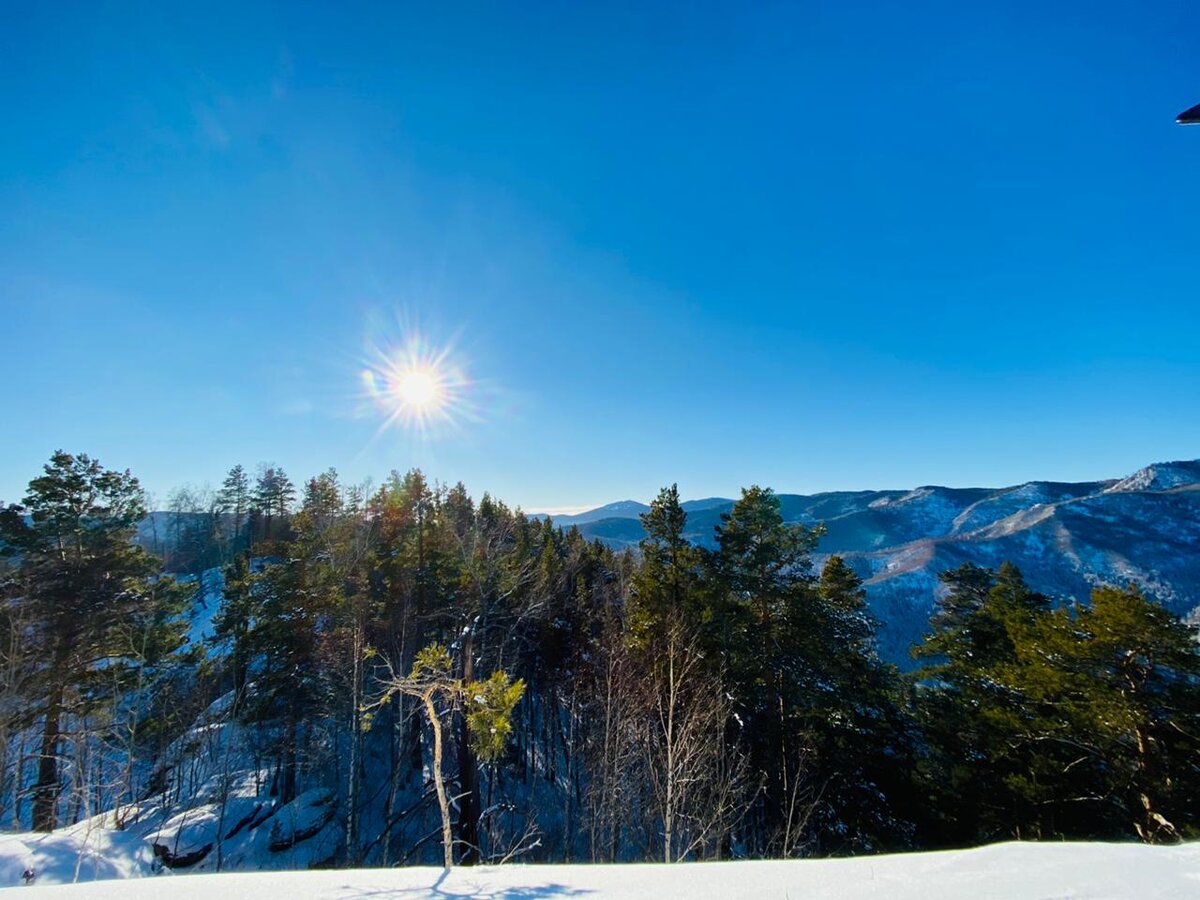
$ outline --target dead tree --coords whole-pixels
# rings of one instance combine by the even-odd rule
[[[745,759],[726,741],[726,730],[732,711],[719,673],[711,670],[693,633],[681,623],[668,623],[648,664],[640,703],[644,725],[639,732],[655,815],[662,829],[662,860],[670,864],[719,846],[719,839],[746,813],[748,796]]]

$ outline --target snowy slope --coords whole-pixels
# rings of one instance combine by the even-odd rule
[[[301,870],[327,863],[344,844],[334,791],[317,784],[284,804],[272,790],[273,771],[256,748],[266,735],[263,725],[249,727],[230,715],[231,694],[226,694],[206,709],[188,729],[166,749],[156,764],[158,789],[146,792],[141,799],[49,833],[0,833],[0,886],[19,884],[21,873],[32,866],[40,884],[81,880],[145,877],[170,871],[211,872],[219,870]]]
[[[881,652],[902,665],[907,662],[907,648],[923,634],[932,606],[941,589],[936,574],[967,562],[994,568],[1007,559],[1017,564],[1032,587],[1056,599],[1086,601],[1094,585],[1138,583],[1146,595],[1183,617],[1200,607],[1200,484],[1173,485],[1166,489],[1109,489],[1020,508],[973,531],[958,532],[870,552],[847,552],[847,560],[867,582],[868,597],[881,624]]]
[[[557,527],[568,528],[574,525],[582,525],[607,519],[615,518],[636,520],[639,516],[649,510],[649,506],[642,502],[631,500],[625,500],[608,504],[597,508],[573,515],[555,515],[551,517]]]
[[[153,854],[151,847],[137,835],[100,826],[95,821],[87,821],[49,833],[0,834],[0,888],[22,884],[22,873],[29,867],[38,873],[38,883],[69,883],[73,881],[138,878],[151,873]]]
[[[871,606],[881,624],[880,650],[887,659],[910,668],[909,647],[921,638],[940,589],[937,573],[969,562],[992,568],[1007,560],[1017,564],[1033,588],[1061,600],[1086,600],[1095,585],[1139,583],[1146,594],[1178,614],[1200,616],[1200,460],[1155,463],[1119,480],[1071,483],[1037,481],[999,489],[925,486],[911,490],[840,492],[812,495],[779,495],[785,521],[825,526],[816,562],[831,554],[842,555],[865,581]],[[596,510],[580,528],[585,535],[617,547],[634,546],[645,534],[633,512],[619,513],[620,503]],[[713,529],[734,502],[713,499],[689,507],[686,534],[696,544],[713,546]]]
[[[429,867],[242,874],[162,876],[121,883],[119,887],[110,882],[57,886],[35,886],[24,896],[84,900],[117,896],[131,899],[168,897],[172,900],[211,900],[215,898],[287,898],[291,900],[348,900],[352,898],[488,898],[492,900],[546,900],[564,898],[655,900],[671,897],[708,900],[743,897],[860,900],[936,900],[940,898],[1101,898],[1151,900],[1192,897],[1200,893],[1200,843],[1165,848],[1126,844],[1055,844],[1009,843],[971,850],[826,860],[699,863],[672,866],[643,864],[479,867],[445,871]]]
[[[189,642],[195,645],[204,643],[215,635],[214,620],[219,610],[224,590],[224,574],[221,568],[206,569],[200,576],[184,576],[179,579],[185,583],[199,584],[193,600],[193,604],[189,617],[191,624],[189,630]]]
[[[1142,469],[1112,486],[1109,490],[1113,492],[1130,491],[1165,490],[1187,484],[1200,483],[1200,460],[1152,464]]]

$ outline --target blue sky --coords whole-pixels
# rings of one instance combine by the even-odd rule
[[[1193,3],[844,3],[766,4],[206,4],[201,7],[31,4],[8,10],[0,44],[0,339],[7,367],[0,500],[15,500],[55,447],[86,452],[133,472],[160,498],[181,482],[218,482],[229,465],[274,460],[297,479],[333,465],[349,482],[413,466],[537,510],[648,496],[675,480],[685,496],[730,495],[753,481],[788,491],[1114,477],[1153,460],[1200,456],[1200,130],[1174,126],[1173,115],[1200,100],[1199,8]],[[472,380],[477,420],[422,438],[400,428],[379,433],[380,415],[357,395],[368,348],[404,340],[406,323],[452,352]]]

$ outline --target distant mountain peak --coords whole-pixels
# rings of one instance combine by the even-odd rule
[[[592,523],[607,519],[628,519],[635,520],[650,509],[649,505],[635,500],[622,500],[611,503],[573,515],[554,515],[550,516],[556,526],[565,527]]]
[[[1188,484],[1200,483],[1200,459],[1157,463],[1147,466],[1137,471],[1108,488],[1106,492],[1114,493],[1121,492],[1166,490]]]
[[[1180,614],[1200,617],[1200,486],[1200,459],[1153,463],[1121,479],[1074,482],[1034,481],[1002,488],[968,488],[925,485],[906,490],[836,492],[811,495],[778,494],[784,521],[809,525],[821,523],[825,529],[817,548],[817,563],[830,554],[840,554],[866,583],[869,604],[881,623],[880,648],[885,657],[902,666],[911,665],[908,648],[922,636],[940,587],[938,573],[968,562],[994,569],[1007,559],[1017,564],[1033,587],[1057,599],[1086,601],[1094,585],[1138,582],[1148,595]],[[620,501],[575,517],[554,520],[557,525],[579,524],[584,536],[617,547],[634,547],[646,535],[636,515],[648,507],[633,501]],[[713,498],[685,502],[687,539],[703,546],[714,546],[716,528],[735,501]]]

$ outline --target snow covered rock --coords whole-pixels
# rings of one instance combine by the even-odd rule
[[[270,835],[269,851],[276,852],[287,850],[321,832],[332,821],[336,808],[335,798],[328,790],[314,789],[304,793],[280,809],[273,819]]]

